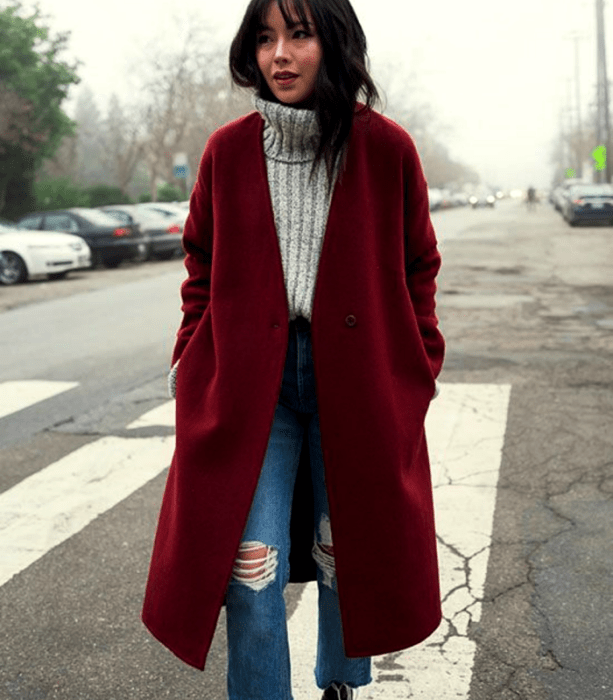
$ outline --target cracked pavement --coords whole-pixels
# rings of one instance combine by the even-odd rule
[[[463,616],[453,632],[477,644],[469,700],[603,700],[613,698],[613,392],[613,229],[609,227],[570,228],[548,204],[541,204],[536,212],[526,212],[519,203],[504,202],[499,215],[484,216],[482,224],[442,239],[443,268],[439,286],[439,317],[449,345],[442,381],[510,383],[512,387],[480,620]],[[437,231],[457,224],[445,212],[433,218]],[[456,609],[470,599],[465,592]],[[470,572],[471,560],[463,562]]]

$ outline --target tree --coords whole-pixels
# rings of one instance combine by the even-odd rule
[[[156,202],[158,180],[162,179],[185,132],[187,117],[193,99],[192,80],[193,62],[186,44],[180,51],[175,53],[162,53],[161,49],[151,56],[148,66],[148,76],[144,79],[142,111],[140,121],[145,132],[143,142],[144,155],[149,169],[151,199]],[[198,46],[191,35],[189,45]],[[194,28],[192,33],[197,33],[198,29]]]
[[[558,136],[552,144],[549,162],[553,165],[553,175],[552,180],[553,184],[558,184],[570,176],[575,177],[581,177],[587,181],[593,180],[595,171],[591,166],[588,170],[583,166],[592,162],[592,152],[597,145],[597,115],[596,106],[593,102],[589,107],[587,116],[580,130],[575,124],[564,124],[564,120],[560,119],[560,130]]]
[[[396,100],[388,105],[390,116],[407,130],[415,141],[429,186],[438,188],[451,186],[458,187],[467,183],[477,184],[481,179],[475,170],[463,164],[453,160],[449,155],[447,147],[443,144],[439,134],[444,134],[447,129],[437,122],[429,104],[414,102],[409,106]]]
[[[101,183],[110,184],[108,169],[105,165],[107,146],[104,131],[104,123],[102,118],[92,90],[86,85],[80,89],[76,103],[74,118],[76,125],[76,141],[75,145],[76,159],[74,177],[75,181],[83,185],[92,185]]]
[[[139,121],[130,117],[126,114],[115,94],[110,99],[105,127],[106,147],[106,155],[105,162],[111,172],[111,180],[119,189],[122,193],[126,194],[128,186],[132,180],[137,167],[143,156],[144,147],[142,138],[139,133]]]
[[[174,156],[178,153],[186,153],[193,179],[207,138],[216,127],[252,109],[247,93],[230,92],[226,65],[214,45],[210,32],[197,17],[190,15],[182,18],[175,14],[173,32],[175,39],[172,45],[157,40],[142,51],[147,57],[132,73],[141,75],[139,91],[143,98],[139,122],[143,130],[143,149],[149,172],[151,199],[157,198],[159,181],[171,182],[184,188],[185,181],[178,182],[173,175]]]
[[[71,85],[79,82],[75,66],[62,61],[61,55],[67,46],[68,32],[53,36],[45,25],[39,8],[27,15],[19,0],[14,0],[0,12],[0,145],[0,213],[14,218],[26,210],[31,199],[34,174],[44,159],[53,156],[63,137],[73,132],[74,124],[60,107]],[[7,198],[7,191],[21,191],[22,196]],[[18,181],[19,186],[11,186],[12,179]]]

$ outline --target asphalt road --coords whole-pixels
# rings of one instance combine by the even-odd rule
[[[613,228],[569,228],[547,204],[530,213],[516,201],[502,201],[495,210],[453,210],[433,214],[444,260],[437,306],[449,349],[441,380],[444,387],[476,387],[469,400],[448,390],[469,411],[479,415],[487,387],[509,387],[498,471],[491,490],[493,519],[480,536],[486,543],[475,558],[463,563],[469,580],[482,565],[485,579],[462,626],[459,608],[446,615],[445,640],[430,645],[441,649],[428,687],[397,672],[403,660],[381,657],[371,697],[495,700],[603,700],[613,698],[613,430]],[[174,430],[163,417],[132,423],[151,410],[167,405],[166,370],[180,313],[178,287],[184,275],[180,260],[78,274],[64,281],[35,283],[0,290],[0,409],[17,387],[52,393],[0,418],[0,565],[10,573],[0,589],[0,700],[110,700],[225,698],[223,618],[204,674],[187,667],[151,639],[138,620],[144,583],[167,464],[166,453]],[[88,501],[51,513],[51,495],[80,476],[89,455],[115,455],[125,449],[121,470],[88,480],[111,484],[112,498],[93,512]],[[299,633],[310,624],[303,613],[310,592],[302,586],[288,587],[288,616]],[[140,481],[117,490],[118,479],[136,472],[135,454],[147,447],[161,456]],[[454,642],[465,644],[465,677],[444,665]],[[468,462],[482,447],[478,432],[470,428],[463,444]],[[35,504],[27,517],[4,508],[12,496]],[[30,556],[32,564],[15,566],[12,556]],[[31,554],[28,543],[40,539],[40,553]],[[449,611],[454,590],[450,588],[445,610]],[[458,504],[467,493],[456,488]],[[464,507],[479,509],[477,499]]]

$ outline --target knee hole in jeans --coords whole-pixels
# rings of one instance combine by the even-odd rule
[[[233,566],[232,579],[246,586],[255,591],[260,591],[275,580],[278,561],[278,550],[259,541],[248,541],[240,544],[237,557]]]
[[[334,549],[332,539],[330,521],[329,517],[324,513],[320,519],[318,536],[316,536],[312,551],[312,555],[317,565],[323,573],[323,583],[332,589],[333,580],[335,576],[335,568]]]

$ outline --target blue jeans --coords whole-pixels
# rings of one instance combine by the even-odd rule
[[[228,700],[292,700],[289,649],[283,593],[289,579],[290,521],[293,493],[303,438],[308,438],[315,506],[315,526],[313,555],[318,565],[319,618],[315,680],[319,688],[325,689],[334,681],[356,687],[371,683],[371,657],[349,658],[344,655],[339,605],[334,572],[334,563],[318,414],[309,322],[300,316],[290,327],[288,348],[281,392],[260,477],[226,597],[228,649]]]

